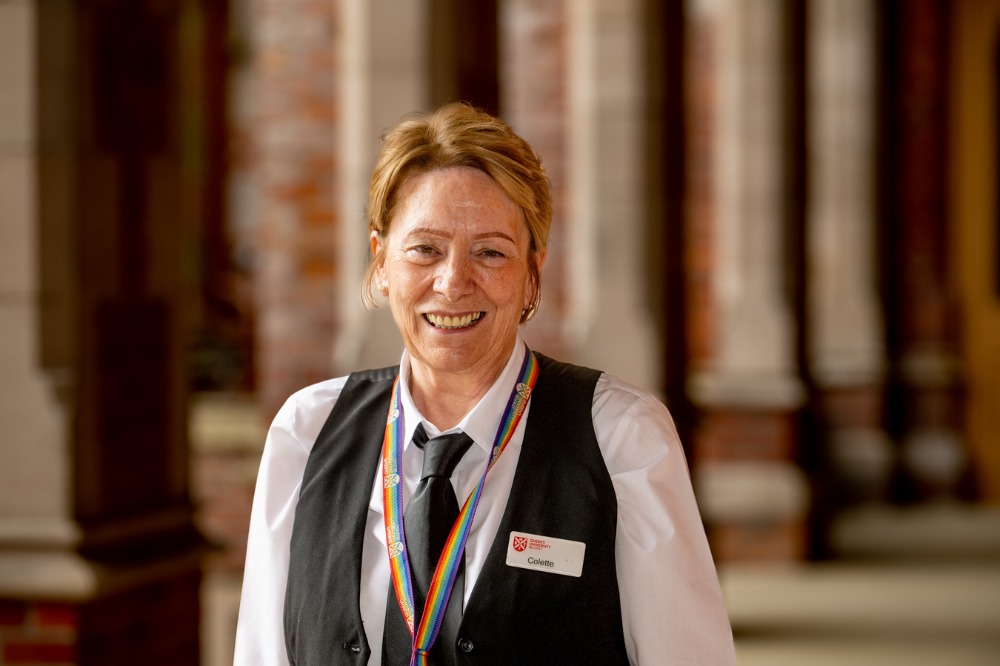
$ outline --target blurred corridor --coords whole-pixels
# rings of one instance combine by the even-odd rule
[[[540,314],[523,332],[534,349],[576,363],[604,369],[662,396],[677,422],[730,608],[742,664],[999,664],[1000,617],[1000,0],[177,0],[0,0],[0,479],[0,665],[229,664],[253,488],[266,426],[287,395],[317,380],[399,361],[400,342],[386,310],[364,310],[358,293],[368,245],[363,219],[368,178],[380,134],[405,114],[461,99],[500,114],[537,148],[552,182],[555,212]]]

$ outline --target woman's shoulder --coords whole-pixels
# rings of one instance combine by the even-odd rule
[[[299,389],[288,397],[273,419],[271,426],[272,430],[283,430],[291,434],[298,440],[311,442],[318,433],[340,396],[349,376],[343,376],[325,380]]]
[[[610,373],[603,372],[598,380],[595,390],[594,401],[594,415],[596,419],[599,415],[612,418],[645,414],[653,418],[665,418],[670,419],[669,412],[664,402],[658,395],[651,391],[637,386]]]
[[[291,394],[286,401],[282,409],[308,409],[315,405],[335,403],[347,382],[349,375],[324,380],[304,387]]]
[[[660,418],[665,417],[669,420],[669,414],[662,399],[652,391],[641,388],[611,373],[582,365],[561,361],[536,353],[544,372],[558,375],[563,378],[593,386],[593,414],[595,418],[616,418],[624,415],[628,412],[650,412]]]
[[[683,452],[672,417],[663,401],[654,393],[634,385],[612,374],[603,373],[597,384],[594,397],[593,414],[595,431],[609,470],[613,474],[649,467],[665,460],[683,460]]]
[[[398,372],[398,366],[357,372],[321,381],[298,390],[289,396],[272,421],[272,429],[286,430],[302,441],[312,442],[315,438],[352,380],[356,382],[373,381],[377,382],[392,381]]]

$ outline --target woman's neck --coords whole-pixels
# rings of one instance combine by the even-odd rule
[[[409,388],[412,399],[422,415],[439,429],[445,431],[454,427],[469,413],[490,389],[505,367],[506,363],[488,373],[440,373],[411,362]]]

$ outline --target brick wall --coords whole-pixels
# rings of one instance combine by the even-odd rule
[[[336,40],[338,3],[327,0],[289,0],[285,2],[245,0],[238,10],[242,15],[241,51],[246,56],[234,76],[231,170],[233,181],[241,185],[233,190],[235,247],[254,274],[254,299],[257,311],[255,356],[260,400],[265,417],[270,418],[288,395],[299,388],[329,377],[336,325],[335,306],[337,206],[335,188],[337,168]]]
[[[772,466],[795,469],[796,447],[799,436],[795,416],[787,411],[722,407],[702,409],[694,439],[696,444],[692,461],[696,476],[706,470],[741,469],[740,478],[729,478],[739,483],[724,493],[730,498],[721,502],[713,497],[702,497],[710,546],[717,562],[750,561],[795,561],[806,557],[808,544],[808,527],[801,495],[767,485],[767,477],[760,477],[761,472]],[[781,472],[776,481],[783,481],[786,475]]]
[[[561,326],[566,308],[565,263],[568,196],[567,132],[567,21],[565,0],[514,0],[501,4],[501,114],[533,147],[539,155],[552,183],[553,205],[553,221],[546,265],[543,275],[543,298],[539,313],[524,331],[529,343],[540,351],[558,358],[566,355]]]
[[[0,599],[0,663],[5,666],[174,666],[199,663],[199,639],[197,627],[200,572],[194,571],[169,574],[144,583],[129,585],[95,599],[82,602],[54,601],[32,601]]]
[[[921,0],[892,6],[890,35],[900,43],[887,75],[896,94],[888,107],[889,161],[884,174],[890,207],[886,272],[891,366],[897,382],[889,402],[889,429],[900,441],[904,469],[895,490],[901,500],[925,499],[972,490],[963,481],[963,461],[968,455],[963,433],[964,379],[957,367],[959,314],[952,277],[948,206],[948,158],[949,18],[948,4],[939,0]]]
[[[686,328],[689,359],[692,369],[711,359],[713,342],[712,292],[714,195],[713,188],[713,154],[714,72],[713,26],[710,21],[693,19],[688,22],[687,89],[687,207],[685,260],[686,290]]]
[[[78,620],[76,608],[70,604],[41,602],[34,603],[18,600],[0,600],[0,664],[7,666],[25,666],[38,664],[65,666],[77,663],[76,643],[78,632]]]

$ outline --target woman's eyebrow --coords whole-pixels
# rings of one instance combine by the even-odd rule
[[[499,231],[491,231],[474,235],[474,239],[479,240],[490,238],[501,238],[505,239],[510,242],[516,244],[516,241],[507,234]]]
[[[428,235],[441,238],[448,238],[451,234],[445,231],[440,230],[427,227],[415,227],[407,232],[406,237],[409,238],[421,235]],[[501,231],[488,231],[473,235],[473,240],[482,240],[490,238],[502,238],[516,245],[516,240],[509,235]]]
[[[446,232],[427,227],[416,227],[406,232],[406,237],[409,238],[422,235],[429,235],[437,237],[446,238],[450,235]]]

